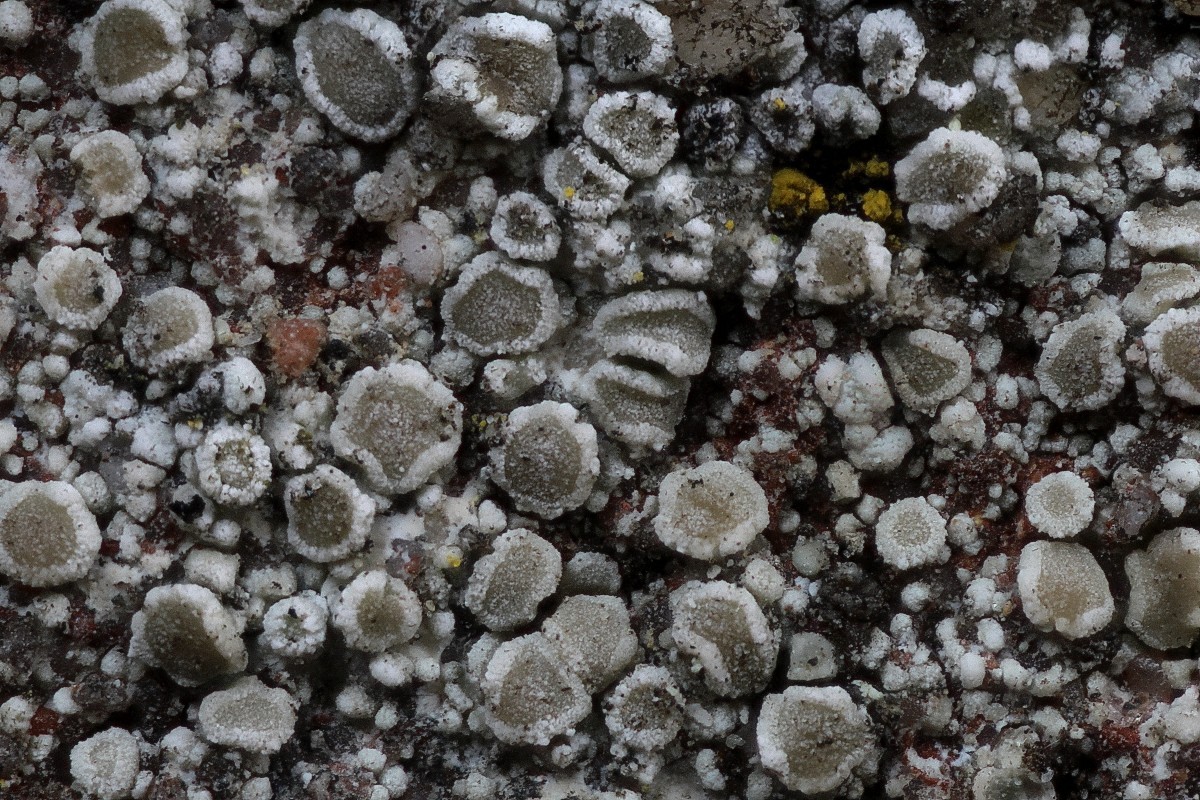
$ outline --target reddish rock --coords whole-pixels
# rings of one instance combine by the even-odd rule
[[[313,365],[327,339],[327,329],[324,323],[316,320],[298,319],[278,319],[269,324],[266,334],[266,340],[270,349],[274,367],[283,375],[289,379],[296,379]]]
[[[34,712],[29,724],[29,730],[30,734],[36,736],[52,734],[58,729],[61,719],[59,714],[45,707],[40,707]]]

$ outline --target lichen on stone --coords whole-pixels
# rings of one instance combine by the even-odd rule
[[[335,0],[0,0],[0,796],[170,800],[688,800],[814,798],[1194,800],[1200,766],[1196,502],[1200,502],[1200,170],[1194,150],[1200,67],[1199,2],[756,0],[427,0],[368,4]]]
[[[295,42],[296,68],[308,100],[340,129],[352,136],[369,141],[378,141],[392,137],[400,130],[417,102],[418,76],[410,63],[411,55],[402,31],[392,22],[365,8],[349,12],[327,8],[320,15],[301,24],[297,29]]]

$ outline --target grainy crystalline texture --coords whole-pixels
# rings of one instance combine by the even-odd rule
[[[1200,306],[1184,309],[1170,309],[1157,318],[1146,330],[1143,339],[1149,358],[1150,368],[1164,393],[1190,405],[1200,405]]]
[[[332,622],[343,634],[349,647],[367,652],[378,653],[411,640],[417,633],[423,614],[420,598],[402,581],[378,570],[359,574],[342,592]]]
[[[580,140],[549,154],[543,162],[543,186],[562,208],[575,217],[586,220],[604,220],[620,208],[631,183],[630,179],[600,159],[591,146]]]
[[[461,440],[462,418],[461,405],[447,388],[435,380],[423,366],[412,360],[379,369],[365,368],[354,375],[346,385],[338,402],[337,413],[330,431],[330,438],[335,451],[339,456],[360,466],[371,483],[379,490],[394,493],[412,491],[453,460]]]
[[[0,0],[0,800],[121,797],[125,800],[876,800],[1197,800],[1200,781],[1200,416],[1200,0],[388,0]]]
[[[80,141],[70,152],[70,159],[79,171],[81,188],[101,217],[111,217],[129,213],[137,209],[150,191],[150,183],[143,171],[143,162],[134,142],[125,134],[112,130],[94,134]]]
[[[880,113],[864,92],[854,87],[840,86],[832,84],[822,84],[813,91],[812,100],[813,112],[822,128],[833,135],[843,135],[860,139],[869,137],[877,131],[882,121]]]
[[[838,675],[838,655],[832,642],[826,637],[817,633],[806,632],[796,634],[791,638],[789,648],[789,664],[787,672],[787,680],[807,683],[824,682]]]
[[[971,381],[971,359],[966,347],[950,335],[926,329],[912,331],[899,331],[889,335],[884,341],[882,352],[897,393],[906,405],[916,410],[932,413],[943,402],[959,394]]]
[[[706,686],[715,694],[725,697],[743,697],[763,690],[775,669],[779,649],[779,638],[752,596],[747,590],[722,581],[702,583],[693,581],[671,593],[672,637],[681,652],[696,659],[703,671]]]
[[[621,587],[621,575],[616,561],[607,555],[594,552],[578,552],[565,564],[560,588],[563,593],[568,595],[583,594],[616,595]]]
[[[869,717],[841,687],[792,687],[779,694],[767,695],[763,702],[757,726],[757,746],[763,766],[777,777],[790,790],[812,795],[836,792],[851,784],[855,775],[873,773],[877,754]]]
[[[195,451],[195,461],[200,488],[217,503],[235,506],[249,505],[262,496],[270,484],[272,468],[269,448],[262,438],[242,427],[223,423],[207,433],[202,443]]]
[[[494,13],[476,17],[462,17],[455,21],[429,54],[431,66],[428,100],[459,119],[504,139],[519,140],[526,138],[548,117],[562,92],[562,72],[558,63],[553,32],[545,23],[508,13]]]
[[[214,342],[212,314],[204,300],[192,291],[177,287],[168,287],[140,299],[124,325],[123,346],[134,365],[153,374],[158,374],[201,361],[208,357]]]
[[[809,94],[804,86],[798,82],[792,85],[767,90],[758,95],[750,106],[750,120],[771,146],[778,151],[790,155],[797,155],[809,147],[816,130]]]
[[[418,78],[410,62],[410,53],[403,33],[397,25],[373,12],[363,9],[348,11],[328,9],[298,27],[295,40],[296,68],[308,100],[346,134],[368,141],[381,141],[398,133],[418,99]]]
[[[398,147],[392,150],[381,171],[368,173],[356,182],[354,193],[354,210],[364,219],[371,222],[394,223],[409,218],[418,199],[416,195],[419,178],[410,152]],[[395,227],[392,236],[394,240],[409,239],[401,233],[410,233],[423,227],[418,223],[404,221]],[[411,255],[411,247],[402,248],[403,256]]]
[[[713,561],[742,552],[769,523],[767,498],[761,487],[747,470],[730,462],[712,461],[691,469],[675,471],[665,477],[659,489],[659,512],[654,521],[655,533],[664,544],[686,555],[703,560]]]
[[[902,9],[886,9],[866,15],[859,27],[857,39],[859,53],[865,64],[862,75],[865,88],[885,105],[908,95],[917,80],[917,71],[926,54],[925,40],[915,22]]]
[[[463,603],[488,629],[500,631],[510,630],[533,620],[541,603],[555,592],[562,574],[561,555],[548,541],[525,529],[516,529],[503,534],[494,541],[492,553],[481,558],[475,565],[463,596]]]
[[[42,163],[31,150],[11,148],[0,159],[0,189],[5,195],[6,203],[0,215],[0,241],[12,240],[25,241],[33,236],[42,220],[38,209],[39,201],[38,185],[42,175]]]
[[[1125,568],[1130,584],[1129,604],[1124,624],[1150,647],[1165,649],[1191,646],[1200,630],[1200,532],[1190,528],[1178,528],[1156,535],[1146,549],[1132,552],[1126,557]]]
[[[88,22],[82,45],[82,64],[100,100],[121,105],[156,101],[181,82],[188,69],[186,28],[178,11],[164,0],[107,0]]]
[[[1003,151],[994,141],[974,131],[956,131],[939,127],[895,165],[897,196],[909,205],[908,216],[913,222],[935,230],[946,230],[989,206],[998,196],[1008,174]]]
[[[733,155],[745,133],[745,115],[740,106],[728,97],[705,101],[698,101],[684,112],[681,122],[681,146],[689,159],[713,166],[727,162]]]
[[[234,618],[209,589],[193,584],[182,583],[153,588],[147,595],[142,609],[133,616],[129,655],[151,666],[162,668],[181,686],[197,686],[215,678],[242,671],[247,663],[247,653]]]
[[[518,508],[550,520],[582,505],[590,494],[599,469],[596,432],[589,424],[578,421],[576,409],[567,404],[548,401],[534,405],[515,409],[504,425],[504,443],[493,455],[495,482],[509,494]]]
[[[593,18],[595,29],[591,41],[591,52],[593,64],[602,77],[615,82],[625,82],[663,74],[674,52],[674,43],[670,19],[648,3],[637,0],[608,0],[597,3]]]
[[[266,386],[264,376],[252,361],[244,357],[235,357],[220,364],[203,376],[199,381],[206,384],[209,379],[221,385],[221,397],[225,408],[235,414],[245,414],[263,403],[266,396]]]
[[[1040,532],[1054,538],[1070,538],[1084,530],[1091,522],[1095,506],[1094,496],[1090,487],[1084,479],[1072,472],[1065,471],[1047,475],[1029,488],[1025,500],[1026,515],[1032,525]]]
[[[1016,797],[1025,800],[1054,800],[1057,796],[1053,785],[1047,783],[1030,770],[1017,767],[1000,768],[994,767],[985,767],[978,772],[972,784],[972,800],[1011,800]]]
[[[1111,621],[1114,611],[1114,603],[1106,577],[1091,552],[1083,545],[1061,542],[1032,542],[1022,550],[1018,575],[1018,584],[1025,615],[1034,625],[1044,630],[1055,630],[1069,638],[1074,639],[1094,635]]]
[[[797,288],[801,298],[828,304],[840,305],[869,296],[877,301],[885,299],[891,271],[891,254],[884,245],[885,231],[877,224],[838,214],[825,214],[814,224],[807,242],[796,258]]]
[[[553,648],[541,633],[531,633],[502,644],[491,657],[481,682],[488,726],[499,740],[510,743],[548,744],[551,739],[568,733],[587,716],[591,707],[590,697],[577,676],[558,659]]]
[[[291,319],[289,320],[276,320],[267,327],[265,336],[266,342],[271,352],[273,365],[285,378],[295,379],[304,374],[313,364],[319,355],[320,349],[327,341],[327,331],[324,323],[316,320]]]
[[[0,491],[0,572],[10,579],[34,587],[56,586],[80,579],[91,569],[101,547],[101,534],[95,518],[78,491],[71,484],[55,481],[43,483],[28,481]]]
[[[685,0],[667,0],[655,4],[658,10],[670,17],[676,48],[676,57],[688,81],[699,82],[736,73],[770,52],[769,48],[783,41],[786,30],[785,20],[773,0],[715,0],[703,3],[692,3]]]
[[[10,47],[17,47],[24,46],[29,40],[32,35],[34,28],[33,16],[28,6],[23,0],[3,0],[0,4],[0,41]]]
[[[641,663],[629,675],[620,681],[610,694],[605,705],[605,723],[612,735],[629,747],[646,751],[661,749],[673,742],[684,724],[684,699],[667,669]]]
[[[594,694],[610,685],[631,663],[637,653],[637,639],[631,628],[629,613],[622,598],[610,596],[577,596],[566,599],[543,624],[542,632],[557,650],[564,664],[578,676],[588,692]]]
[[[261,25],[269,27],[276,27],[285,23],[294,15],[304,10],[312,0],[241,0],[247,15],[251,20]]]
[[[461,272],[456,283],[445,292],[442,303],[442,316],[446,323],[448,336],[459,345],[477,355],[486,356],[527,353],[536,350],[552,336],[562,323],[560,304],[550,275],[542,269],[514,265],[496,252],[475,257]]]
[[[346,557],[363,547],[375,516],[375,502],[360,491],[356,483],[344,473],[328,465],[319,465],[311,473],[293,478],[283,492],[288,521],[288,541],[300,554],[313,561],[327,562]]]
[[[656,175],[673,158],[679,137],[675,122],[675,110],[664,97],[648,92],[615,92],[599,98],[588,111],[583,123],[584,134],[594,143],[609,153],[624,173],[636,177],[646,177]]]
[[[1153,256],[1172,255],[1189,260],[1200,258],[1200,201],[1193,200],[1177,206],[1164,206],[1145,203],[1135,210],[1126,212],[1119,219],[1119,230],[1130,246]]]
[[[593,331],[610,357],[619,355],[637,358],[660,365],[673,375],[683,377],[698,374],[707,365],[716,318],[704,293],[681,290],[636,292],[611,301],[599,310],[593,324]]]
[[[273,651],[285,657],[302,658],[312,655],[319,651],[325,640],[328,620],[328,609],[325,600],[315,592],[307,591],[298,595],[278,601],[267,610],[263,620],[263,633],[259,640]]]
[[[947,526],[941,515],[925,498],[916,497],[903,499],[889,506],[879,517],[875,530],[876,550],[884,561],[895,568],[904,570],[945,561],[948,556],[946,548]]]
[[[436,235],[426,226],[413,222],[404,222],[391,228],[389,232],[396,246],[395,253],[402,271],[417,287],[427,287],[441,278],[444,265],[444,255],[441,243]],[[532,256],[520,256],[533,260]]]
[[[561,242],[561,233],[553,212],[548,205],[534,195],[527,192],[514,192],[498,200],[489,232],[496,245],[511,258],[532,261],[550,261],[557,255]]]
[[[297,721],[292,698],[283,688],[269,688],[256,678],[250,677],[239,681],[230,688],[208,694],[200,704],[198,718],[200,732],[209,742],[228,747],[233,747],[256,753],[276,753],[292,735]]]
[[[1125,335],[1125,326],[1113,312],[1105,310],[1085,314],[1074,320],[1057,324],[1044,346],[1035,373],[1042,391],[1060,408],[1075,410],[1095,410],[1108,404],[1118,395],[1124,383],[1125,367],[1119,354]]]
[[[121,800],[130,797],[139,771],[140,756],[138,740],[133,734],[121,728],[108,728],[75,745],[70,754],[70,771],[77,787],[100,800]]]
[[[1200,294],[1200,269],[1193,264],[1166,262],[1152,262],[1142,265],[1141,278],[1134,290],[1123,299],[1121,313],[1128,323],[1145,326],[1173,307],[1185,304]]]
[[[669,444],[682,417],[688,391],[688,382],[684,379],[653,373],[605,360],[594,365],[582,378],[580,393],[598,424],[607,434],[632,447],[659,450]]]

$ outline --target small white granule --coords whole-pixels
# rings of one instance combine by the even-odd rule
[[[1003,629],[997,620],[990,617],[979,621],[977,628],[978,640],[989,652],[998,652],[1005,646],[1005,637]]]
[[[960,658],[958,664],[960,681],[964,689],[976,689],[982,686],[986,675],[986,660],[981,656],[974,653],[964,653]]]
[[[0,4],[0,40],[10,47],[20,47],[27,43],[33,32],[33,23],[32,14],[28,6],[20,0],[3,0]]]
[[[214,47],[208,61],[207,67],[214,86],[220,86],[231,82],[241,74],[244,65],[242,57],[235,45],[230,42],[223,42]]]
[[[1026,39],[1018,43],[1014,49],[1014,63],[1021,69],[1038,72],[1047,70],[1052,64],[1052,54],[1049,47],[1041,43]]]

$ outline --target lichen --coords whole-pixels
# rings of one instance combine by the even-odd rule
[[[788,789],[809,795],[833,792],[853,781],[856,773],[870,773],[874,766],[875,753],[869,718],[841,687],[793,687],[765,697],[757,728],[758,744],[764,766],[777,775]]]
[[[694,658],[702,669],[706,686],[718,696],[741,697],[757,693],[764,688],[775,668],[779,646],[779,636],[748,591],[723,581],[689,582],[671,594],[672,623],[671,634],[681,652]]]
[[[555,592],[562,574],[561,555],[550,543],[525,528],[505,532],[494,541],[492,553],[480,559],[475,565],[463,597],[464,604],[488,628],[501,631],[510,630],[533,620],[541,603]]]
[[[426,0],[372,4],[299,0],[0,0],[0,795],[6,797],[610,800],[833,798],[1190,800],[1200,769],[1196,659],[1200,405],[1200,173],[1193,153],[1200,79],[1196,0],[1112,4],[976,0],[864,3],[859,0]]]
[[[90,76],[94,89],[102,101],[121,105],[155,102],[183,80],[188,67],[184,21],[178,11],[163,0],[107,0],[90,21],[82,45],[83,70]]]
[[[659,512],[654,521],[655,533],[664,544],[686,555],[702,560],[713,561],[744,551],[769,522],[767,497],[749,471],[728,462],[712,461],[694,468],[673,472],[665,477],[659,488]]]
[[[555,518],[582,505],[589,497],[600,469],[595,428],[578,420],[578,411],[569,404],[546,402],[515,409],[504,423],[504,444],[494,452],[494,481],[509,494],[517,508],[548,519]]]
[[[199,728],[203,736],[212,743],[259,753],[276,753],[292,735],[296,719],[292,697],[283,689],[267,687],[255,678],[245,678],[229,688],[211,693],[201,701],[198,713]]]
[[[129,654],[149,665],[162,668],[178,683],[185,686],[196,686],[222,676],[239,672],[247,666],[247,653],[235,619],[230,612],[210,590],[194,584],[179,583],[155,588],[148,592],[141,610],[133,616]]]
[[[378,370],[368,367],[355,374],[347,383],[338,402],[337,413],[330,430],[330,439],[337,454],[362,468],[366,476],[378,489],[399,493],[412,491],[452,460],[458,449],[462,428],[461,405],[449,390],[434,379],[424,367],[414,362],[404,362]]]
[[[1022,549],[1018,578],[1024,612],[1033,624],[1045,630],[1053,629],[1072,639],[1094,635],[1112,620],[1114,604],[1106,577],[1092,554],[1083,545],[1060,542],[1034,542]]]
[[[363,9],[349,12],[327,8],[319,16],[300,24],[295,38],[296,68],[308,100],[340,129],[353,136],[369,141],[388,139],[401,129],[417,100],[418,78],[410,63],[410,53],[402,31],[395,24],[373,12]]]
[[[96,519],[77,490],[71,484],[54,481],[45,483],[27,482],[12,486],[0,494],[0,572],[15,581],[36,587],[54,586],[72,582],[82,578],[92,567],[101,547],[101,534]]]
[[[527,353],[537,349],[553,335],[562,323],[559,299],[549,274],[540,269],[515,265],[496,254],[485,254],[474,259],[462,270],[456,283],[445,292],[442,303],[442,313],[450,339],[477,355],[486,356]]]

